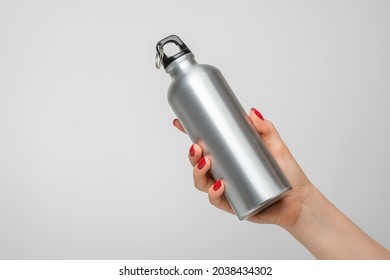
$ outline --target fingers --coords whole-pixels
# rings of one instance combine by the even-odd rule
[[[201,147],[197,144],[193,144],[190,148],[188,154],[189,159],[193,167],[193,173],[194,185],[199,191],[207,192],[209,186],[215,183],[214,179],[209,173],[211,165],[210,159],[206,156],[204,156]]]
[[[193,144],[190,148],[188,153],[188,157],[193,167],[198,163],[202,156],[202,151],[201,147],[197,144]]]
[[[219,180],[213,184],[208,190],[208,195],[210,203],[216,207],[229,213],[234,214],[234,213],[224,194],[224,185],[222,180]]]
[[[206,156],[204,156],[201,147],[197,144],[193,144],[190,148],[188,154],[189,159],[193,167],[193,172],[194,184],[197,189],[204,192],[208,192],[209,200],[212,205],[229,213],[234,214],[234,212],[231,207],[223,193],[224,193],[224,185],[222,180],[215,181],[213,177],[209,173],[211,165],[210,159]]]
[[[215,183],[215,181],[212,176],[208,173],[211,166],[210,159],[206,156],[204,156],[200,158],[200,159],[195,165],[193,171],[194,184],[196,188],[206,193],[209,187],[209,186]]]
[[[173,121],[173,125],[178,129],[184,133],[186,133],[184,128],[178,119],[174,119]]]

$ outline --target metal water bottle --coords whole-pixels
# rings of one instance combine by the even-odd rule
[[[167,73],[171,76],[172,81],[168,91],[168,101],[174,112],[192,141],[200,145],[204,155],[208,155],[211,160],[211,173],[216,180],[223,179],[225,190],[224,194],[240,220],[245,219],[263,210],[278,200],[292,187],[275,160],[266,147],[243,108],[219,70],[213,66],[200,64],[195,61],[194,55],[178,36],[172,35],[163,39],[157,43],[156,65],[158,69],[162,65]],[[167,56],[164,52],[164,46],[168,43],[174,43],[181,50],[173,56]]]

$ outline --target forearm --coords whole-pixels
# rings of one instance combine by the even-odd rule
[[[349,219],[328,200],[314,187],[311,192],[303,204],[301,211],[297,220],[294,224],[286,229],[318,259],[390,259],[390,252],[375,241],[366,234]]]

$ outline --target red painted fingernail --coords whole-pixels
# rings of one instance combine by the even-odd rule
[[[190,155],[192,158],[195,154],[195,152],[194,145],[191,145],[190,149],[189,153],[190,151]]]
[[[213,186],[213,190],[216,191],[218,190],[221,186],[222,185],[221,180],[218,180]]]
[[[257,117],[258,117],[262,120],[264,120],[263,116],[262,115],[259,111],[254,108],[250,109],[255,113]]]
[[[199,170],[203,168],[205,166],[206,162],[205,157],[202,157],[199,161],[197,165],[197,167]]]

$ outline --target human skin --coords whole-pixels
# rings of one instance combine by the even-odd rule
[[[280,200],[272,206],[248,219],[252,222],[262,224],[277,224],[285,229],[318,259],[390,259],[390,252],[366,234],[328,200],[310,181],[292,155],[272,123],[264,118],[258,110],[252,108],[249,114],[250,119],[254,125],[263,141],[276,160],[292,186],[291,190]],[[208,155],[204,155],[199,145],[193,144],[189,151],[188,156],[193,168],[194,185],[199,190],[208,193],[210,203],[216,207],[232,214],[234,213],[225,196],[223,180],[215,181],[209,172],[211,164]],[[184,129],[176,118],[173,123],[178,129],[185,133]]]

